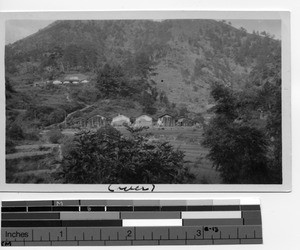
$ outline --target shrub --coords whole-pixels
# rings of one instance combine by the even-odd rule
[[[130,130],[131,136],[126,138],[117,130],[110,126],[101,129],[96,132],[86,131],[81,132],[75,135],[73,147],[69,151],[64,157],[60,170],[55,177],[65,183],[99,183],[103,184],[114,183],[121,183],[125,184],[134,183],[187,183],[194,177],[189,172],[187,168],[183,166],[184,162],[184,152],[176,150],[167,142],[151,142],[144,136],[139,133],[142,131]]]
[[[16,152],[15,145],[16,144],[12,141],[8,139],[6,139],[6,154],[11,154]]]
[[[54,130],[50,130],[48,133],[49,141],[52,143],[59,143],[59,142],[63,137],[63,135],[60,130],[56,129],[52,129]]]
[[[24,134],[22,129],[19,125],[15,124],[13,124],[9,127],[8,127],[7,131],[7,135],[6,136],[11,139],[14,140],[20,140],[24,139]]]
[[[37,141],[39,140],[39,135],[37,131],[31,131],[33,132],[29,132],[24,135],[24,136],[26,140]]]

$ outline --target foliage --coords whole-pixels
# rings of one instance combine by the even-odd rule
[[[215,167],[219,171],[224,182],[232,184],[243,183],[282,183],[279,177],[281,173],[281,144],[273,145],[270,131],[275,131],[277,141],[281,136],[281,123],[279,122],[281,115],[279,103],[281,99],[279,98],[280,88],[278,95],[271,91],[268,95],[262,95],[262,90],[270,85],[266,84],[262,89],[245,89],[244,92],[235,92],[230,88],[219,85],[214,86],[211,93],[216,102],[213,111],[215,115],[205,132],[205,136],[204,145],[210,147],[209,159],[213,161]],[[276,111],[268,108],[267,112],[271,114],[268,118],[267,122],[260,121],[258,107],[264,106],[266,96],[278,105],[274,107],[279,109]],[[274,164],[274,160],[277,164],[275,168]]]
[[[6,154],[11,154],[16,152],[15,145],[15,143],[11,140],[6,138],[5,151]]]
[[[24,139],[24,134],[23,130],[18,124],[15,123],[11,124],[11,125],[7,127],[6,133],[6,137],[11,139],[14,140],[20,140]]]
[[[85,84],[84,86],[74,87],[71,90],[71,95],[72,99],[76,100],[80,102],[87,103],[92,103],[96,102],[99,94],[99,90],[90,84]]]
[[[103,97],[125,96],[128,96],[132,94],[131,87],[120,65],[112,66],[108,65],[110,64],[105,64],[103,68],[98,72],[97,78],[97,82],[96,86]]]
[[[63,137],[63,135],[59,129],[53,129],[51,130],[47,133],[47,134],[49,138],[49,141],[52,143],[59,143],[59,142]]]
[[[141,183],[186,183],[193,177],[183,165],[183,161],[184,155],[182,151],[176,150],[167,142],[152,142],[140,134],[139,131],[131,130],[131,136],[128,138],[123,137],[120,132],[112,127],[108,126],[95,132],[81,132],[75,136],[73,149],[64,157],[61,170],[57,175],[64,183],[122,183],[126,184]]]
[[[39,140],[39,135],[38,131],[34,131],[35,130],[31,131],[27,131],[24,135],[24,136],[26,140],[37,141]]]
[[[7,77],[5,77],[5,91],[6,99],[8,99],[12,97],[12,93],[15,93],[16,92],[12,86],[9,78]]]

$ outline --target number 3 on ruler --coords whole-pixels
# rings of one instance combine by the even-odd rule
[[[197,236],[201,236],[201,230],[199,229],[195,232],[197,232],[196,235]]]

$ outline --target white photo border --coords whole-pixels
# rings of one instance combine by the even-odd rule
[[[119,187],[129,186],[128,192],[170,192],[174,193],[191,192],[277,192],[290,192],[292,187],[291,158],[291,70],[290,12],[286,11],[111,11],[81,12],[77,11],[63,12],[48,12],[0,12],[0,30],[5,31],[5,21],[14,19],[27,20],[95,20],[148,19],[224,19],[281,20],[282,62],[282,180],[282,184],[271,185],[267,184],[224,184],[157,184],[153,189],[150,184],[145,185],[141,184],[133,185],[115,185],[114,192],[124,192]],[[108,185],[102,184],[16,184],[6,183],[5,165],[5,119],[5,65],[4,60],[5,36],[5,32],[0,32],[0,64],[1,96],[0,100],[1,104],[0,124],[1,134],[1,153],[0,157],[1,161],[0,174],[0,191],[9,192],[107,192],[111,192]],[[145,191],[135,190],[136,186],[145,187]],[[131,191],[130,186],[133,187]]]

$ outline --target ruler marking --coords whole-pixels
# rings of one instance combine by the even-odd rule
[[[196,221],[194,225],[187,225],[184,223],[173,228],[172,225],[165,224],[157,225],[154,223],[151,227],[143,224],[138,224],[131,227],[134,234],[129,237],[126,233],[126,227],[123,223],[112,230],[109,223],[107,227],[93,228],[91,223],[84,227],[75,216],[74,220],[79,222],[74,227],[68,226],[63,227],[61,216],[65,212],[58,212],[61,225],[56,227],[52,224],[43,228],[35,222],[47,220],[43,217],[38,219],[34,213],[28,217],[30,213],[26,213],[32,208],[26,205],[25,212],[16,213],[17,218],[14,218],[13,211],[2,212],[2,216],[6,215],[4,228],[2,222],[2,231],[9,225],[14,225],[10,228],[12,236],[15,230],[24,230],[28,234],[32,234],[28,241],[23,237],[18,236],[14,237],[10,236],[12,241],[25,246],[30,243],[30,238],[32,239],[32,244],[40,245],[44,244],[53,245],[59,244],[60,245],[81,245],[81,239],[83,244],[94,245],[140,245],[138,244],[147,245],[156,244],[160,245],[173,244],[177,245],[182,244],[191,245],[198,244],[202,244],[199,240],[203,240],[209,244],[246,244],[245,242],[257,239],[254,243],[259,244],[262,239],[260,235],[260,228],[253,225],[245,225],[245,218],[242,217],[239,222],[235,221],[230,222],[229,218],[225,223],[224,219],[220,219],[216,222],[214,218],[207,218],[208,232],[204,231],[204,224]],[[181,221],[184,213],[188,211],[194,211],[198,212],[197,208],[190,208],[186,207],[186,210],[176,212],[176,218],[180,217]],[[193,227],[202,228],[201,237],[193,233]],[[143,221],[143,215],[138,215],[140,210],[133,206],[133,210],[138,216],[137,220]],[[77,211],[83,213],[82,205],[84,201],[78,200],[79,207]],[[68,238],[68,227],[76,229]],[[98,244],[98,237],[94,238],[93,236],[98,229],[100,240]],[[118,211],[117,219],[122,220],[122,211]],[[65,236],[56,233],[57,231],[64,230],[65,227]],[[222,208],[217,209],[224,209],[224,215],[233,211]],[[146,215],[153,213],[154,217],[157,211],[148,211]],[[103,213],[110,210],[105,204]],[[75,211],[70,211],[69,214],[76,216]],[[20,222],[20,224],[9,223],[12,221]],[[167,207],[173,213],[172,206]],[[102,230],[105,230],[105,235],[102,237]],[[52,201],[53,206],[59,206]],[[243,208],[246,211],[253,208]],[[88,220],[98,220],[92,217]],[[219,227],[219,233],[214,229]],[[50,221],[52,221],[52,216],[49,215]],[[35,223],[26,223],[31,220]],[[51,209],[53,214],[56,210]],[[161,218],[164,220],[168,220],[168,218]],[[147,237],[151,235],[151,240]],[[165,214],[169,213],[166,209]],[[127,242],[123,243],[124,238]],[[171,238],[171,229],[173,230]],[[47,210],[48,214],[52,213]],[[155,238],[153,233],[156,232]],[[185,235],[185,239],[181,238]],[[86,236],[86,233],[91,236]],[[136,236],[138,232],[139,237]],[[239,207],[242,210],[242,206]]]
[[[136,240],[136,227],[134,227],[134,240]]]

